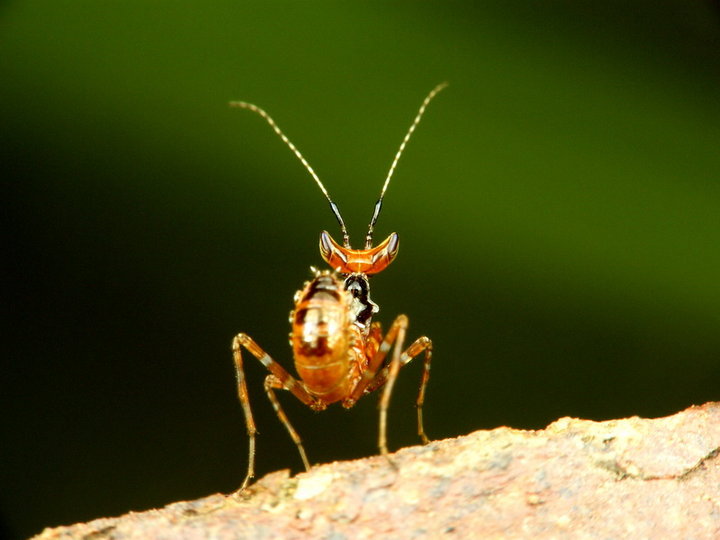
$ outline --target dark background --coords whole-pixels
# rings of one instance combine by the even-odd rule
[[[10,324],[3,325],[0,462],[0,518],[5,536],[18,538],[55,526],[235,489],[242,479],[247,459],[247,439],[235,387],[230,351],[231,336],[245,330],[279,361],[290,367],[287,314],[310,265],[322,265],[316,245],[322,228],[339,237],[333,216],[308,174],[259,117],[226,106],[233,99],[251,100],[268,110],[313,165],[342,210],[356,244],[360,243],[390,162],[424,95],[444,79],[451,86],[434,101],[399,164],[378,223],[377,239],[397,230],[402,246],[396,263],[372,282],[385,325],[401,312],[411,317],[410,338],[428,334],[435,343],[433,374],[426,401],[426,429],[433,439],[504,425],[533,429],[566,415],[600,420],[631,415],[660,416],[720,397],[720,12],[714,3],[699,1],[279,2],[38,1],[0,3],[0,150],[3,178],[3,307]],[[349,412],[336,407],[316,416],[287,395],[280,395],[315,464],[376,453],[376,397],[367,398]],[[261,391],[264,370],[252,360],[248,367],[250,392],[259,427],[258,474],[300,465],[300,459]],[[420,375],[419,364],[402,373],[390,412],[390,448],[416,444],[413,402]]]

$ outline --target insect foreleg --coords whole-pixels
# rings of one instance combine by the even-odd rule
[[[343,402],[344,406],[348,408],[353,406],[362,396],[370,392],[369,388],[377,377],[383,363],[387,355],[396,339],[401,326],[407,328],[408,323],[406,315],[399,315],[395,320],[377,348],[377,350],[373,357],[369,360],[367,367],[363,372],[361,377],[348,399]],[[379,323],[372,323],[377,326],[378,340],[382,337],[380,329]],[[379,386],[373,386],[374,389]]]

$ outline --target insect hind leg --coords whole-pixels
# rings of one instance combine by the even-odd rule
[[[275,361],[247,334],[241,333],[234,337],[232,344],[233,356],[236,371],[237,387],[238,395],[244,414],[249,441],[248,466],[246,475],[238,491],[245,489],[254,475],[257,430],[252,413],[244,369],[242,354],[242,348],[246,349],[272,373],[273,380],[279,381],[280,387],[287,389],[301,401],[310,407],[317,408],[317,400],[309,394],[302,384],[295,379],[279,364]],[[273,395],[271,399],[274,405],[276,400]],[[307,466],[307,459],[303,458],[304,462]],[[286,422],[280,417],[281,421]]]
[[[424,335],[415,341],[402,355],[401,362],[403,366],[408,363],[416,356],[425,351],[423,366],[423,372],[416,402],[418,429],[418,434],[423,444],[429,443],[429,440],[424,431],[423,418],[423,407],[426,388],[429,381],[432,355],[432,341]]]

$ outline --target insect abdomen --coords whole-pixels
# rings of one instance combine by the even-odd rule
[[[292,318],[292,343],[296,369],[300,377],[311,392],[320,396],[327,403],[332,403],[346,396],[350,382],[348,375],[348,351],[349,347],[347,295],[341,282],[330,273],[324,273],[319,275],[307,285],[301,294]]]

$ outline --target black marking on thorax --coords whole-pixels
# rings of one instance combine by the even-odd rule
[[[370,298],[368,277],[364,274],[358,273],[348,275],[344,285],[346,290],[350,292],[353,297],[353,301],[352,310],[355,316],[355,322],[364,327],[369,322],[373,315],[379,311],[379,307]]]

